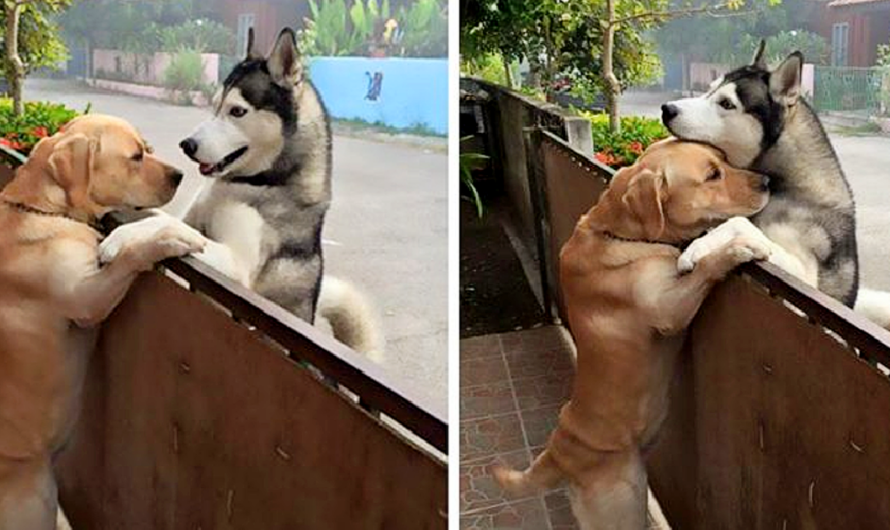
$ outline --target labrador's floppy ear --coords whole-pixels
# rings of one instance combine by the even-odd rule
[[[274,82],[285,88],[292,88],[302,81],[302,64],[300,55],[297,49],[295,33],[289,28],[284,28],[279,35],[267,59],[267,65]]]
[[[90,179],[92,175],[94,157],[100,147],[97,140],[89,138],[81,133],[67,134],[63,134],[55,143],[47,164],[53,179],[66,193],[69,205],[75,210],[92,214],[90,195]]]
[[[665,217],[663,207],[663,190],[665,186],[665,180],[663,175],[648,168],[639,168],[633,175],[629,176],[628,184],[621,201],[627,210],[639,224],[644,238],[655,241],[661,237],[665,229]]]
[[[752,60],[752,66],[765,70],[769,68],[768,67],[765,55],[766,43],[766,39],[761,39],[758,47]]]
[[[771,72],[769,80],[770,93],[775,100],[787,106],[791,106],[797,103],[801,90],[801,84],[803,61],[803,56],[798,50],[788,56],[775,71]]]

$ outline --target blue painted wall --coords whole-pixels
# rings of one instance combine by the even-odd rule
[[[448,59],[371,58],[361,57],[318,57],[310,60],[310,76],[333,118],[358,119],[373,123],[380,122],[393,127],[402,128],[424,125],[436,133],[446,135],[448,131]]]

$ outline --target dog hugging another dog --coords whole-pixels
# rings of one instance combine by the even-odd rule
[[[664,104],[663,122],[676,137],[652,145],[632,167],[619,170],[597,203],[579,222],[560,254],[560,279],[578,355],[573,391],[544,450],[524,472],[496,465],[493,476],[511,495],[525,495],[569,482],[572,508],[582,530],[642,530],[647,527],[648,488],[644,457],[668,411],[668,391],[686,330],[713,286],[739,264],[753,260],[768,260],[886,327],[890,324],[890,294],[859,289],[854,202],[835,153],[814,112],[801,97],[802,55],[795,52],[773,71],[766,66],[762,41],[752,63],[717,80],[705,95]]]
[[[0,491],[0,530],[47,530],[69,528],[58,506],[52,459],[68,439],[76,420],[88,358],[95,344],[96,326],[119,304],[137,275],[165,258],[193,254],[313,324],[316,313],[328,319],[336,337],[373,358],[380,351],[379,334],[367,303],[349,283],[322,277],[321,229],[330,200],[331,140],[327,114],[311,83],[304,79],[293,31],[283,30],[267,57],[254,53],[252,31],[247,56],[232,72],[214,106],[215,116],[180,146],[199,163],[201,172],[215,178],[189,213],[188,224],[157,210],[148,218],[116,228],[105,239],[94,226],[105,215],[115,211],[160,207],[171,200],[184,174],[159,160],[131,124],[111,116],[87,115],[74,119],[58,133],[39,142],[11,182],[0,193]]]

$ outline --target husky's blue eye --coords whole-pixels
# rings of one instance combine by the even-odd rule
[[[727,98],[722,98],[718,103],[721,108],[728,110],[732,110],[736,108],[735,104],[734,104]]]
[[[239,106],[234,106],[230,109],[229,114],[232,116],[238,118],[242,117],[247,114],[247,109],[244,108]]]

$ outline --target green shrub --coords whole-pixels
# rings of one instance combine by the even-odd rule
[[[479,218],[483,217],[484,211],[484,206],[475,184],[473,172],[479,166],[481,162],[488,159],[488,156],[480,153],[472,152],[461,152],[459,155],[459,162],[461,177],[461,182],[468,194],[461,197],[473,203]],[[463,142],[473,138],[473,136],[461,137],[460,141]]]
[[[390,16],[390,0],[350,0],[308,0],[312,18],[304,19],[304,28],[299,35],[299,48],[307,56],[323,56],[366,55],[374,36],[374,32],[379,30]]]
[[[361,56],[367,55],[373,45],[381,41],[386,22],[393,18],[399,25],[390,36],[390,55],[413,57],[447,57],[447,11],[444,0],[414,0],[400,7],[397,13],[391,15],[390,0],[308,0],[312,18],[304,19],[304,27],[299,34],[299,48],[305,54],[311,56],[342,56],[346,55]]]
[[[734,39],[729,36],[715,41],[712,46],[708,46],[705,50],[705,57],[709,62],[722,63],[733,67],[749,63],[754,52],[763,38],[767,40],[766,60],[769,65],[776,65],[794,51],[800,51],[804,56],[805,62],[819,65],[827,64],[831,47],[827,40],[819,35],[802,29],[781,31],[771,35],[765,35],[745,33]]]
[[[0,130],[2,134],[0,138],[0,144],[27,156],[40,139],[54,134],[65,124],[80,114],[76,111],[61,104],[35,101],[25,102],[24,114],[16,117],[13,112],[13,106],[11,98],[0,98]],[[16,162],[7,158],[2,158],[6,162]],[[83,113],[90,112],[88,107]]]
[[[800,51],[803,55],[806,62],[817,64],[827,64],[831,48],[827,40],[818,34],[802,30],[789,30],[780,32],[772,36],[767,37],[766,59],[768,64],[775,65],[779,63],[794,51]],[[761,36],[745,35],[736,49],[736,60],[733,64],[747,64],[750,60],[751,53],[759,46]]]
[[[890,67],[890,44],[878,44],[876,52],[876,65],[882,67]]]
[[[481,57],[470,60],[462,57],[461,64],[461,72],[472,76],[477,77],[489,82],[504,86],[507,84],[506,75],[502,57],[499,53],[490,53]]]
[[[608,115],[580,112],[591,121],[592,134],[596,159],[602,163],[615,169],[633,164],[646,148],[657,141],[668,137],[669,133],[658,118],[652,118],[636,116],[621,117],[621,133],[615,136],[610,132]]]
[[[182,49],[173,55],[170,63],[164,72],[164,85],[171,90],[182,91],[186,92],[196,90],[201,90],[203,87],[203,74],[204,66],[201,55],[198,51],[191,49]]]
[[[447,57],[448,31],[447,10],[440,0],[417,0],[409,7],[404,6],[400,9],[397,19],[399,23],[399,31],[402,35],[400,44],[402,56],[413,57]]]

